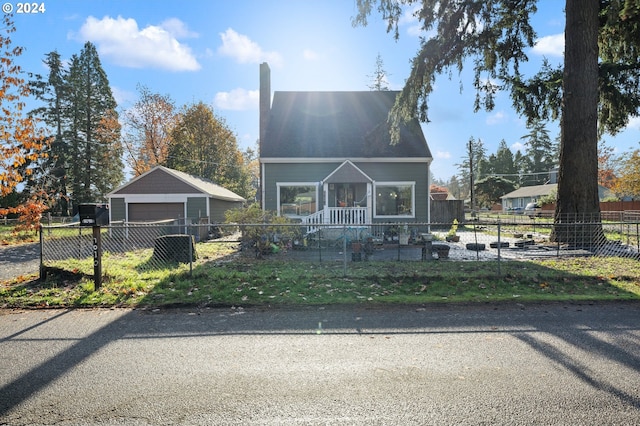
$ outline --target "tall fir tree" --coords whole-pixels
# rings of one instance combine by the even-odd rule
[[[106,194],[121,183],[123,179],[122,147],[120,140],[120,126],[117,119],[116,104],[106,74],[103,69],[95,46],[87,41],[79,55],[72,56],[66,82],[69,92],[69,107],[65,111],[67,127],[64,137],[70,152],[71,166],[68,171],[74,205],[86,202],[93,202],[103,200]]]
[[[521,137],[526,147],[526,152],[528,159],[528,167],[525,185],[537,185],[544,184],[548,179],[549,173],[554,166],[558,163],[557,146],[553,143],[545,126],[544,122],[537,120],[527,125],[529,133]]]
[[[36,75],[34,80],[30,81],[30,89],[37,99],[44,102],[43,106],[36,109],[31,113],[40,118],[46,124],[50,143],[50,148],[45,167],[45,173],[39,177],[51,197],[52,202],[51,209],[54,213],[64,216],[69,215],[69,196],[67,188],[68,177],[66,172],[70,162],[68,147],[63,137],[63,132],[65,127],[64,116],[64,110],[67,106],[68,100],[68,92],[65,81],[66,74],[60,54],[56,50],[45,55],[44,64],[50,71],[46,79],[40,75]]]

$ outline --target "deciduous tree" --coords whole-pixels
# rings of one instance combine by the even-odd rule
[[[5,197],[12,193],[34,173],[35,168],[46,155],[48,141],[36,127],[35,120],[24,113],[25,99],[29,96],[29,87],[23,76],[22,70],[15,60],[24,52],[22,47],[12,46],[11,35],[16,30],[10,15],[5,15],[3,19],[3,27],[0,31],[0,196]],[[38,224],[41,212],[46,208],[46,199],[41,191],[32,188],[25,201],[16,207],[0,206],[0,216],[12,213],[19,214],[28,229]]]
[[[146,86],[138,85],[139,99],[132,108],[124,112],[123,117],[125,132],[123,139],[127,162],[137,177],[157,165],[166,164],[170,140],[170,135],[174,125],[176,117],[174,102],[169,96],[152,93]]]
[[[200,102],[185,107],[178,117],[171,133],[171,141],[168,152],[167,166],[191,174],[208,179],[246,198],[251,197],[251,176],[245,168],[242,154],[237,147],[236,137],[222,118],[216,116],[211,108]]]

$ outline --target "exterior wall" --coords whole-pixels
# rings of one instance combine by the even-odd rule
[[[207,197],[187,197],[187,218],[189,219],[196,220],[202,217],[208,216],[207,205]]]
[[[225,215],[226,211],[236,208],[242,207],[243,203],[213,199],[209,199],[210,223],[223,223],[225,220]]]
[[[109,210],[110,214],[110,223],[121,221],[126,221],[126,207],[124,198],[110,198],[110,206]]]
[[[357,162],[353,161],[355,165],[376,182],[396,182],[400,181],[415,182],[415,217],[411,221],[428,222],[428,184],[429,168],[427,162]],[[264,163],[264,209],[273,211],[277,211],[277,182],[303,182],[318,183],[341,165],[342,161],[337,162],[317,163]],[[389,222],[388,218],[377,220],[373,218],[373,222]],[[324,202],[324,196],[320,194],[319,204]],[[398,219],[397,221],[408,221],[405,219]],[[322,210],[323,205],[317,207]]]

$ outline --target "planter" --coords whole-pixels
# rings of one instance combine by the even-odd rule
[[[359,242],[353,242],[351,246],[354,253],[360,253],[362,248],[362,244]]]
[[[399,244],[402,245],[408,245],[409,239],[410,236],[407,234],[400,234],[399,239]]]

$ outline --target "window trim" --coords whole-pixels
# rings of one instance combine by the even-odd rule
[[[381,181],[379,182],[373,182],[373,217],[377,219],[388,219],[409,218],[414,219],[416,216],[416,197],[415,199],[416,181]],[[377,214],[377,209],[378,199],[377,194],[378,188],[385,186],[411,186],[411,214],[395,215],[381,215]]]
[[[281,187],[310,187],[315,188],[316,211],[313,214],[317,213],[319,210],[319,205],[320,201],[319,196],[319,186],[317,182],[277,182],[276,185],[277,188],[276,193],[276,202],[277,212],[278,216],[285,216],[291,218],[304,218],[309,216],[307,215],[290,215],[292,214],[283,215],[281,211]]]

